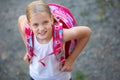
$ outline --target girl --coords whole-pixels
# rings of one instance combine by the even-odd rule
[[[71,54],[65,61],[64,65],[61,67],[59,62],[56,59],[55,55],[52,55],[52,54],[46,57],[46,55],[47,55],[52,52],[53,52],[53,46],[52,27],[57,20],[55,18],[52,14],[50,10],[50,9],[46,3],[41,0],[37,1],[35,1],[31,3],[27,6],[26,13],[26,15],[23,15],[19,17],[18,22],[18,27],[23,40],[26,46],[26,38],[25,29],[25,25],[28,24],[30,25],[30,28],[34,34],[34,50],[35,56],[31,58],[28,58],[28,53],[26,49],[26,55],[25,53],[24,59],[28,64],[29,62],[30,75],[32,80],[69,80],[71,79],[71,75],[70,74],[73,69],[73,65],[77,57],[81,52],[85,46],[88,41],[91,34],[91,29],[85,26],[79,26],[68,29],[63,29],[63,44],[65,44],[65,42],[70,40],[77,39],[77,43],[74,49]],[[39,62],[38,61],[43,58],[44,57],[45,57],[44,62],[46,66],[44,66]],[[63,46],[64,48],[64,45]]]

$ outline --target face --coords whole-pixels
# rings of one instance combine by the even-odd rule
[[[36,36],[38,40],[39,41],[45,43],[43,42],[48,42],[52,37],[52,31],[53,17],[48,14],[44,12],[40,13],[33,15],[31,19],[30,20],[30,27],[33,32]]]

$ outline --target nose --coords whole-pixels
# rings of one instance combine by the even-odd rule
[[[40,25],[39,25],[38,29],[39,31],[43,31],[44,29],[44,27]]]

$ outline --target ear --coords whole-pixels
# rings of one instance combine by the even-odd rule
[[[54,24],[54,17],[51,13],[51,24]]]
[[[59,19],[53,15],[54,20],[55,22],[59,22],[60,19]]]

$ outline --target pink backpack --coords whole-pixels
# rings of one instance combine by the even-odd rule
[[[49,3],[48,6],[49,6],[52,13],[59,21],[60,22],[56,22],[53,26],[53,55],[54,53],[55,55],[57,60],[63,64],[64,64],[65,60],[70,54],[74,48],[75,44],[76,44],[76,40],[71,40],[65,43],[65,50],[64,52],[62,43],[63,35],[63,28],[71,28],[75,26],[76,24],[76,22],[70,11],[65,7],[54,3]],[[33,53],[34,45],[34,35],[32,31],[30,29],[28,24],[25,25],[25,26],[26,42],[28,50],[28,54],[29,52],[28,57],[30,58],[34,56],[35,56],[34,51]],[[41,60],[40,62],[45,66],[45,65]],[[52,53],[50,54],[48,55],[51,55]]]

